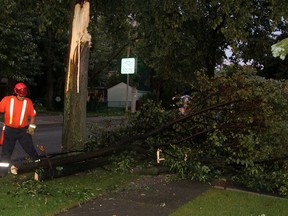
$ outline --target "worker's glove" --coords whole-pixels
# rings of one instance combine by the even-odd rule
[[[10,173],[14,175],[17,175],[18,174],[17,170],[18,172],[18,168],[16,167],[17,166],[11,165],[10,169]]]
[[[36,125],[34,124],[30,124],[28,128],[27,133],[31,134],[32,136],[34,134],[36,127]]]

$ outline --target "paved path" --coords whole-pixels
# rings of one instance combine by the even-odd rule
[[[132,182],[124,189],[120,191],[107,194],[103,196],[71,209],[69,209],[57,215],[58,216],[132,216],[166,216],[174,212],[177,208],[206,191],[210,186],[206,184],[198,183],[187,181],[167,181],[166,176],[162,175],[157,176],[144,177],[134,182]]]

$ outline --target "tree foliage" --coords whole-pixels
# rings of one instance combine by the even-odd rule
[[[255,76],[255,73],[246,69],[235,73],[233,68],[228,68],[227,74],[217,75],[214,80],[201,79],[200,83],[202,96],[209,95],[205,103],[210,104],[220,103],[226,101],[238,101],[222,109],[211,110],[203,115],[198,116],[198,121],[204,126],[203,131],[208,131],[200,140],[195,139],[183,145],[173,145],[173,149],[169,150],[170,154],[178,155],[177,161],[171,164],[172,168],[180,173],[184,177],[200,180],[205,180],[212,176],[228,175],[231,179],[248,187],[258,190],[287,194],[286,168],[287,164],[287,129],[286,125],[288,114],[286,109],[287,103],[287,83],[272,80],[268,80]],[[187,164],[183,159],[184,155],[187,155]]]
[[[171,171],[177,173],[180,177],[194,180],[207,181],[223,177],[255,190],[279,193],[284,195],[288,193],[287,170],[287,144],[288,136],[286,124],[288,116],[287,108],[287,83],[273,80],[266,80],[256,75],[256,71],[249,66],[239,67],[229,66],[219,73],[212,79],[202,75],[198,77],[199,82],[190,87],[198,89],[192,93],[192,103],[186,116],[179,116],[178,109],[166,110],[159,104],[153,103],[144,104],[140,112],[136,113],[129,122],[128,130],[119,130],[116,134],[110,131],[100,134],[98,130],[96,138],[98,144],[114,145],[115,141],[127,137],[150,135],[143,140],[135,140],[129,144],[145,152],[146,158],[150,155],[150,159],[155,160],[155,153],[159,147],[162,151],[162,155],[165,159],[164,164],[170,167]]]
[[[43,86],[47,87],[41,91],[37,90],[37,97],[41,98],[45,97],[46,101],[47,101],[46,105],[48,109],[53,109],[53,102],[56,96],[63,98],[64,88],[65,73],[65,69],[67,65],[67,55],[69,36],[69,19],[70,21],[69,1],[56,1],[57,4],[53,4],[49,1],[38,1],[34,6],[36,12],[37,20],[37,31],[35,32],[35,36],[37,39],[37,43],[39,51],[42,58],[42,62],[41,69],[45,75],[36,77],[36,81],[39,86],[43,85]]]
[[[20,2],[16,0],[14,1],[1,1],[0,17],[1,21],[0,28],[0,53],[1,75],[5,77],[10,78],[17,80],[32,81],[33,76],[43,73],[40,70],[41,63],[41,59],[35,38],[34,39],[34,34],[37,29],[35,29],[35,23],[38,21],[34,14],[33,8],[26,2],[28,4],[20,4]]]
[[[287,33],[287,2],[279,0],[227,1],[226,0],[198,1],[179,0],[175,1],[140,1],[136,0],[122,1],[91,1],[91,22],[92,46],[89,67],[89,81],[91,86],[100,85],[107,85],[109,72],[119,70],[119,59],[126,56],[126,48],[130,45],[133,56],[139,56],[154,74],[151,83],[156,92],[163,91],[165,85],[169,83],[172,79],[179,83],[195,79],[195,74],[200,71],[213,77],[216,66],[222,63],[227,46],[231,46],[234,53],[230,58],[235,62],[252,60],[261,75],[278,79],[286,78],[285,69],[287,62],[279,61],[271,56],[270,46],[282,38],[272,33],[277,31],[283,34]],[[68,41],[69,1],[56,1],[52,3],[48,1],[40,1],[36,3],[30,0],[20,1],[7,1],[3,0],[1,18],[2,40],[1,53],[2,74],[27,78],[34,76],[41,71],[45,76],[37,77],[36,82],[48,88],[50,92],[45,92],[51,108],[54,95],[60,96],[63,91],[64,76],[66,63],[66,53]],[[44,91],[39,91],[39,96],[44,94]],[[27,37],[21,36],[22,32]]]
[[[261,1],[257,0],[253,1],[208,1],[204,0],[198,1],[189,1],[185,0],[171,1],[158,1],[148,1],[144,2],[137,1],[135,15],[137,22],[139,22],[138,32],[139,42],[137,45],[140,53],[145,57],[145,62],[156,71],[156,76],[162,77],[162,79],[167,80],[171,77],[176,80],[179,79],[184,80],[192,76],[197,71],[201,71],[205,73],[210,77],[214,75],[215,67],[222,62],[225,57],[224,50],[230,45],[235,53],[232,57],[235,61],[246,60],[250,53],[250,59],[263,55],[264,48],[269,47],[269,38],[274,30],[285,30],[284,24],[287,16],[285,8],[285,4],[281,1]]]
[[[272,45],[271,48],[272,53],[274,57],[278,57],[283,60],[285,59],[287,54],[288,54],[288,38],[287,38],[285,39],[284,39],[277,43]]]

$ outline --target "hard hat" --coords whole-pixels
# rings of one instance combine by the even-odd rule
[[[20,96],[20,97],[24,97],[26,96],[28,92],[28,88],[27,87],[24,83],[20,82],[16,84],[14,88],[14,93]]]

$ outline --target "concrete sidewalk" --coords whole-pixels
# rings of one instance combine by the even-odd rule
[[[145,176],[136,181],[130,183],[123,189],[117,192],[109,193],[100,197],[71,209],[67,209],[62,213],[56,215],[61,216],[133,216],[166,216],[172,213],[179,207],[200,195],[211,187],[207,184],[197,183],[185,180],[179,181],[168,181],[167,176],[163,175],[159,175],[157,176]]]

